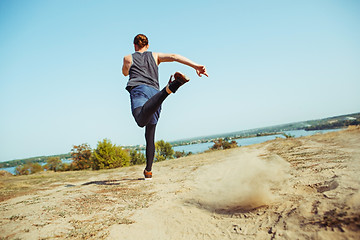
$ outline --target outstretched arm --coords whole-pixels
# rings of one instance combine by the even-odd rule
[[[178,62],[191,67],[195,69],[199,77],[201,77],[201,75],[204,75],[208,77],[205,66],[201,65],[198,64],[185,57],[178,54],[174,54],[158,53],[154,53],[154,57],[159,65],[162,62]]]

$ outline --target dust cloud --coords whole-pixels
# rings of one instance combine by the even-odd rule
[[[357,192],[349,199],[348,204],[352,209],[360,211],[360,191]]]
[[[273,193],[278,191],[282,188],[286,187],[286,180],[290,176],[286,173],[289,168],[289,163],[284,160],[280,157],[276,155],[263,159],[253,153],[249,153],[241,154],[242,158],[238,158],[239,154],[234,154],[234,156],[227,156],[224,162],[217,163],[199,170],[195,186],[197,190],[194,198],[194,202],[209,210],[228,211],[247,211],[265,205],[269,205],[275,200],[277,195]]]

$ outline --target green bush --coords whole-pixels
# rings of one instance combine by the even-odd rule
[[[146,158],[144,154],[140,151],[136,150],[130,150],[130,165],[137,165],[144,164],[146,162]]]
[[[30,166],[30,172],[31,174],[43,171],[43,167],[38,163],[31,163]]]
[[[30,173],[29,169],[27,168],[29,167],[26,167],[27,164],[23,165],[20,165],[15,168],[15,175],[29,175]]]
[[[61,162],[60,157],[50,157],[47,159],[47,163],[44,167],[44,169],[51,170],[55,171],[55,172],[61,168],[62,166],[62,160]]]
[[[17,166],[15,170],[15,175],[27,175],[32,174],[43,171],[43,170],[42,166],[38,163],[25,163],[27,164]]]
[[[106,139],[102,140],[104,141],[99,141],[97,147],[93,152],[92,163],[93,161],[93,168],[94,170],[105,169],[116,168],[120,167],[129,166],[130,164],[130,157],[127,151],[123,150],[122,147],[112,144],[110,140]]]
[[[58,169],[56,170],[59,171],[73,171],[74,169],[74,164],[72,163],[68,164],[70,163],[62,163]]]
[[[155,143],[155,160],[158,161],[163,161],[167,159],[172,159],[174,154],[174,150],[172,149],[172,145],[169,143],[162,140],[161,140]]]

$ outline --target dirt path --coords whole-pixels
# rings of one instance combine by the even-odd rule
[[[139,180],[143,166],[136,166],[122,169],[103,171],[78,180],[55,182],[53,186],[35,193],[9,199],[0,203],[0,238],[5,239],[154,239],[360,239],[360,177],[360,128],[355,128],[350,130],[294,139],[279,139],[258,145],[195,155],[184,158],[158,163],[154,165],[154,179],[150,181]]]

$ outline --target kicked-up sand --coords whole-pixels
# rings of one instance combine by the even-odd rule
[[[204,153],[154,164],[153,171],[154,177],[152,181],[141,181],[143,166],[134,166],[120,169],[63,173],[45,173],[32,176],[9,177],[5,176],[0,178],[0,239],[175,239],[323,239],[360,239],[360,127],[351,127],[342,131],[305,137],[288,139],[278,139],[255,145],[233,149]]]

